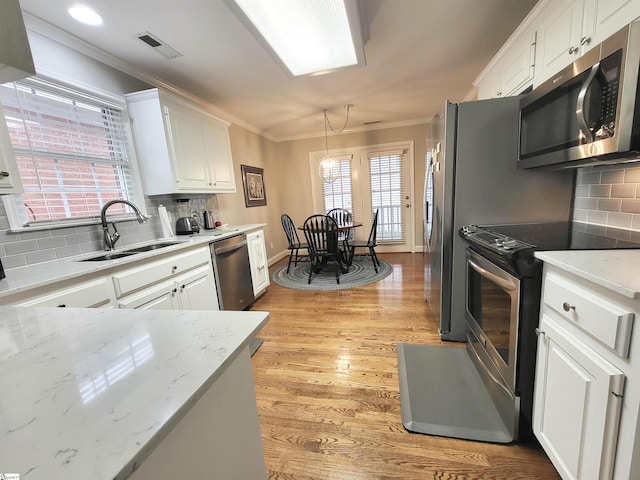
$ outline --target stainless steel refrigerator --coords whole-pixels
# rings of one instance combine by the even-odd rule
[[[465,341],[465,241],[458,236],[458,230],[465,225],[480,225],[537,222],[569,221],[571,213],[574,178],[573,170],[555,171],[541,171],[521,170],[516,169],[518,134],[519,97],[446,104],[444,113],[434,125],[437,144],[426,174],[424,206],[425,218],[425,297],[434,316],[439,319],[440,336],[444,340]]]

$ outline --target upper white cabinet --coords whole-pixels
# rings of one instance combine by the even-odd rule
[[[530,86],[536,87],[548,79],[592,48],[632,21],[640,17],[640,0],[540,0],[531,12],[479,76],[473,84],[477,87],[478,99],[517,95]]]
[[[0,194],[8,194],[23,193],[23,188],[19,176],[18,170],[15,157],[4,117],[4,112],[0,103]]]
[[[514,39],[506,49],[501,52],[501,56],[484,74],[476,83],[478,91],[478,99],[484,99],[517,95],[533,84],[536,37],[536,32],[528,30]]]
[[[537,42],[535,84],[536,86],[548,79],[592,48],[623,27],[640,16],[640,0],[553,0],[541,15],[537,24],[538,36]]]
[[[270,283],[268,267],[268,261],[266,253],[266,248],[263,229],[246,234],[249,255],[254,296],[257,296],[264,292]]]
[[[2,5],[2,16],[0,16],[0,83],[4,83],[17,80],[35,74],[35,69],[20,6],[18,0],[3,0]]]
[[[205,113],[181,99],[157,89],[153,89],[126,95],[138,160],[141,167],[145,191],[149,195],[180,193],[232,193],[236,191],[234,173],[227,124]]]

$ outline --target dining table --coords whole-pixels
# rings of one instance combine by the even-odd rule
[[[343,261],[342,273],[348,273],[348,271],[351,266],[353,258],[352,250],[348,248],[342,249],[344,262]],[[362,227],[365,223],[358,221],[354,221],[349,223],[338,223],[338,231],[341,233],[347,232],[353,228]],[[299,226],[298,229],[304,232],[304,226]]]

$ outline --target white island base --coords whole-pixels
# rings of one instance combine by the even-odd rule
[[[266,479],[266,469],[263,454],[250,360],[249,348],[246,347],[160,444],[156,447],[131,476],[131,480],[156,480],[162,478],[218,479],[232,480]]]

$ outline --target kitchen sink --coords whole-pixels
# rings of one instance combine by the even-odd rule
[[[80,260],[78,261],[104,261],[113,260],[126,257],[133,255],[138,252],[114,252],[112,253],[108,253]]]
[[[182,242],[164,242],[162,243],[157,243],[140,247],[125,250],[123,253],[139,253],[151,251],[158,249],[163,248],[181,243]]]
[[[161,242],[116,252],[109,252],[92,257],[83,259],[78,261],[105,261],[119,259],[137,254],[151,251],[175,245],[182,242]]]

